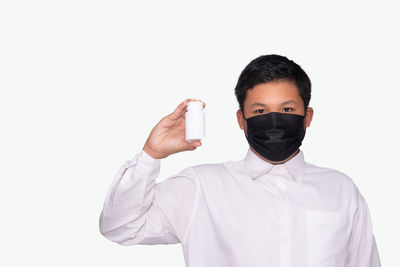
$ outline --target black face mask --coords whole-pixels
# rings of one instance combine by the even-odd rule
[[[243,116],[247,123],[247,134],[246,138],[253,149],[267,159],[273,161],[280,161],[284,160],[293,154],[301,145],[305,135],[304,122],[305,115],[303,116],[295,114],[274,112],[271,112],[266,114],[254,116],[246,119],[243,113]]]

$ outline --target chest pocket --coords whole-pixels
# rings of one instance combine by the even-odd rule
[[[335,211],[306,211],[307,244],[308,262],[310,267],[344,267],[346,262],[347,252],[347,242],[349,238],[349,229],[350,229],[348,213]]]

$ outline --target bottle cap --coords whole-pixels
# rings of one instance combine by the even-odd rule
[[[188,109],[190,108],[194,108],[199,109],[197,108],[203,109],[203,103],[198,101],[191,101],[187,103],[187,107]]]

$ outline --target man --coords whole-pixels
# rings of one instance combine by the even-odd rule
[[[184,129],[186,102],[201,100],[186,99],[170,114],[161,119],[151,132],[142,150],[132,159],[124,163],[115,177],[107,194],[100,220],[100,231],[107,238],[122,245],[147,244],[168,244],[181,243],[186,265],[190,267],[307,267],[379,267],[380,262],[367,204],[350,177],[334,169],[318,167],[305,161],[300,146],[313,117],[313,109],[308,106],[311,98],[311,82],[307,75],[298,64],[280,55],[265,55],[252,60],[241,73],[235,90],[240,109],[236,112],[238,123],[250,145],[245,157],[238,161],[229,161],[217,164],[203,164],[189,167],[159,183],[154,183],[159,174],[161,159],[178,152],[192,150],[201,145],[201,141],[186,142]]]

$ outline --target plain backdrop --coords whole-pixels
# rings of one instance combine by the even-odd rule
[[[162,160],[159,182],[189,166],[205,163],[214,163],[243,159],[249,146],[237,123],[235,113],[239,109],[233,92],[240,72],[256,56],[273,53],[284,55],[301,65],[312,80],[312,99],[310,104],[315,113],[301,148],[307,161],[320,166],[334,168],[351,176],[369,205],[382,266],[400,266],[398,254],[399,226],[399,121],[399,16],[395,1],[177,1],[4,1],[0,1],[0,154],[0,222],[1,266],[184,266],[181,244],[122,246],[105,239],[98,230],[98,221],[107,190],[115,174],[124,161],[133,158],[142,148],[151,130],[160,119],[173,111],[180,102],[187,98],[197,98],[206,102],[206,135],[202,146],[193,151],[179,153]]]

